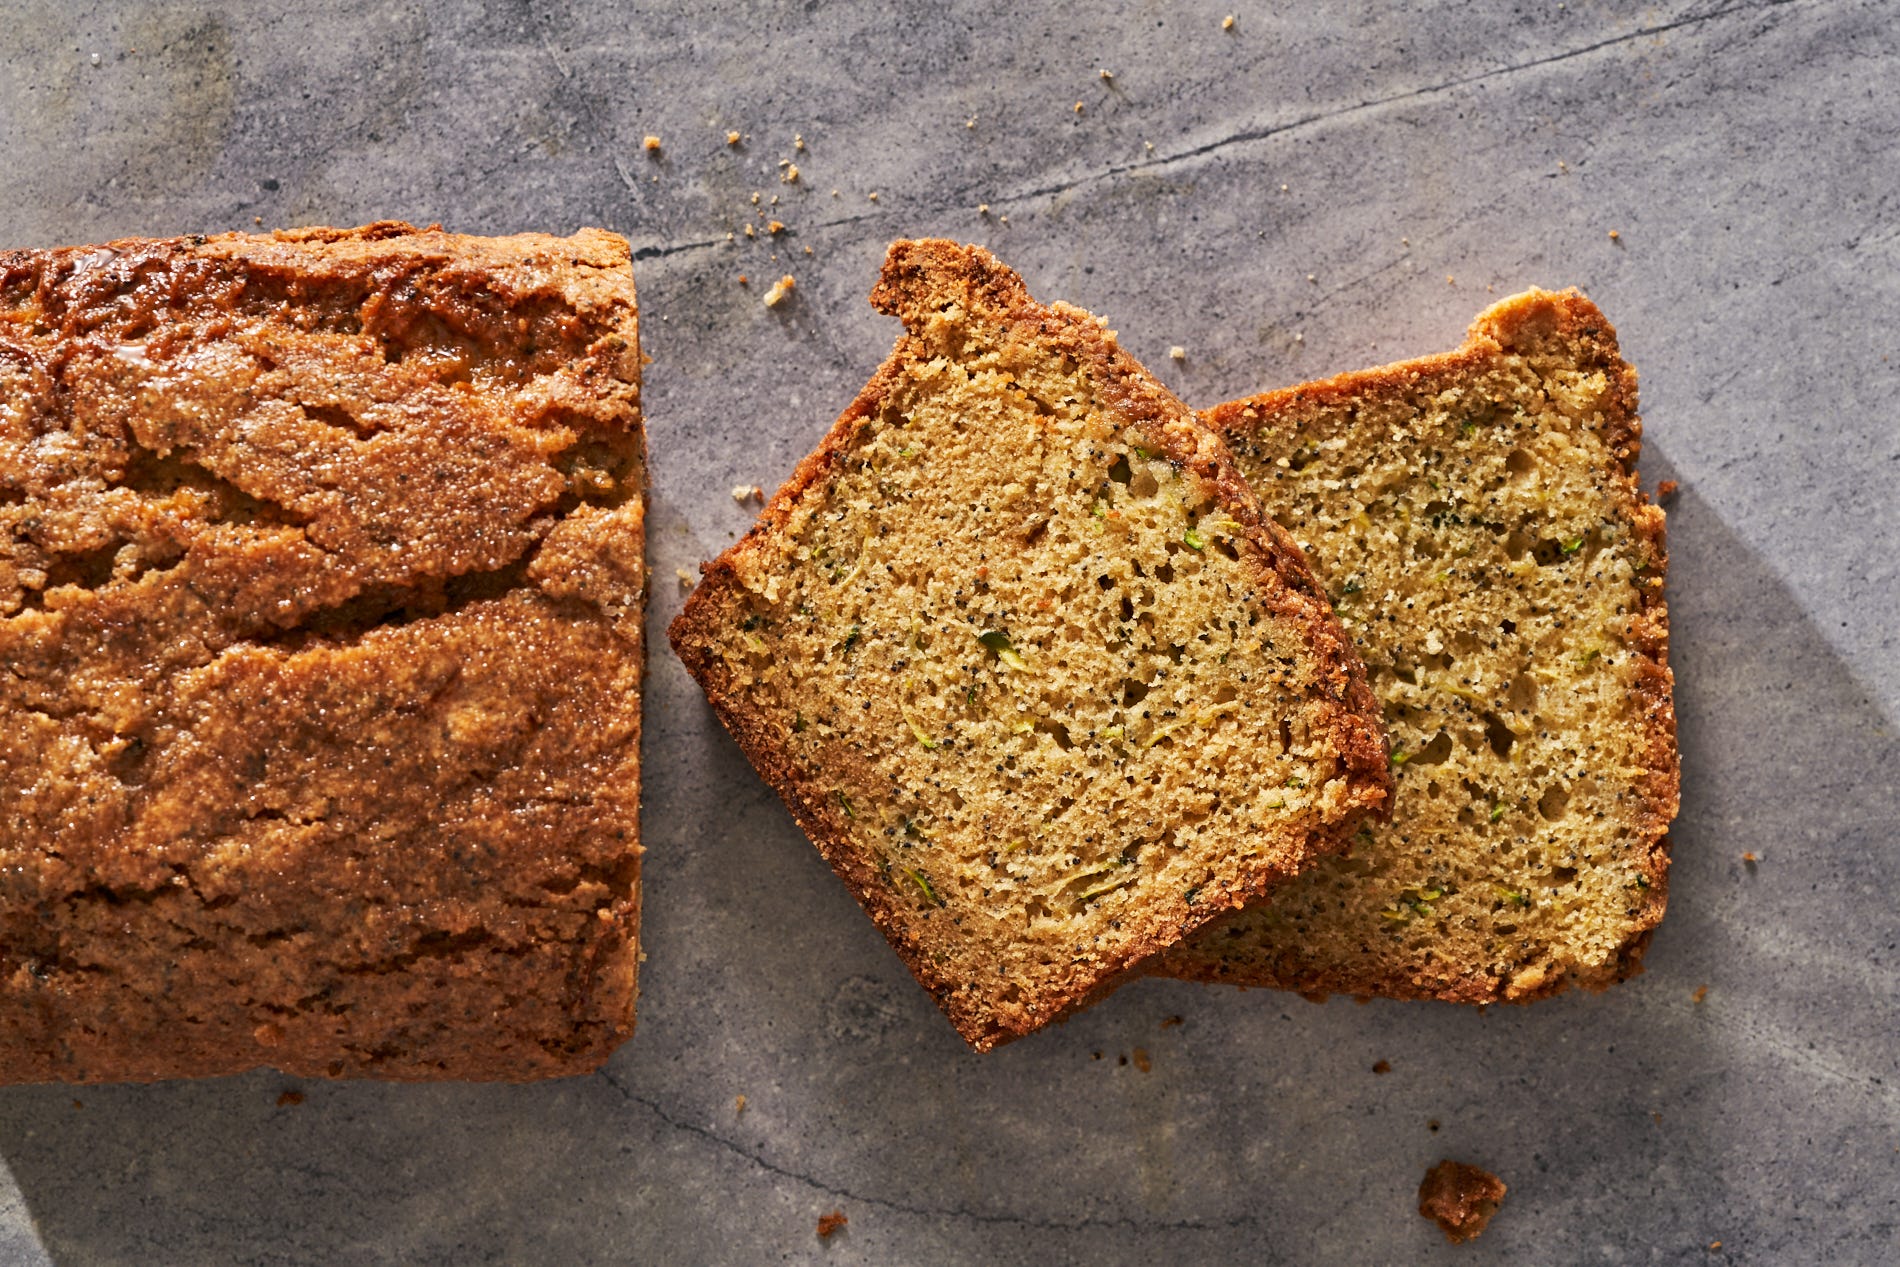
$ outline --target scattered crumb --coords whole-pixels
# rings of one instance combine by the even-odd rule
[[[760,204],[762,197],[762,193],[758,191],[754,191],[751,195],[751,203],[756,206]]]
[[[1009,218],[1007,214],[1002,214],[999,218],[1001,224],[1007,225],[1009,222]]]
[[[764,301],[767,307],[774,307],[790,296],[795,286],[795,280],[793,276],[785,273],[772,287],[765,296]]]
[[[1563,160],[1559,160],[1557,164],[1560,172],[1568,172],[1567,164]]]
[[[796,183],[799,178],[799,170],[796,164],[787,164],[781,178],[784,183]]]
[[[1446,1159],[1428,1170],[1419,1190],[1418,1212],[1435,1221],[1450,1243],[1456,1244],[1472,1240],[1481,1234],[1498,1209],[1508,1189],[1498,1177],[1483,1169]]]
[[[840,1211],[833,1212],[820,1216],[817,1222],[817,1235],[822,1239],[828,1239],[847,1225],[849,1219]]]
[[[977,209],[980,216],[988,216],[990,213],[990,205],[986,203],[981,203]]]
[[[1161,1020],[1159,1027],[1163,1029],[1178,1027],[1184,1023],[1184,1018],[1179,1015],[1172,1015]]]
[[[806,149],[806,144],[802,134],[795,134],[793,144],[795,149],[802,152]]]
[[[966,129],[974,130],[976,126],[977,120],[975,116],[973,116],[967,120],[965,124]]]
[[[1390,1072],[1391,1068],[1389,1061],[1381,1059],[1372,1066],[1372,1072],[1377,1075],[1382,1075]]]
[[[1608,238],[1613,241],[1620,241],[1620,234],[1618,230],[1612,229],[1608,231]]]
[[[1708,1248],[1711,1251],[1718,1251],[1722,1248],[1723,1242],[1720,1240],[1716,1240],[1711,1242]]]
[[[785,227],[782,221],[772,220],[768,225],[768,232],[772,234],[777,234],[783,231]]]
[[[868,195],[868,199],[873,202],[879,201],[879,195],[877,191],[871,191]]]
[[[1435,1133],[1440,1130],[1441,1124],[1438,1119],[1429,1119],[1427,1124],[1430,1131]]]
[[[281,1093],[276,1102],[278,1107],[292,1107],[302,1104],[306,1098],[302,1092],[294,1090],[286,1090]]]
[[[1102,68],[1099,72],[1100,78],[1105,81],[1112,82],[1114,78],[1114,74],[1107,68]]]
[[[752,225],[748,224],[744,226],[744,234],[749,238],[757,237],[755,231]]]
[[[1692,998],[1694,1003],[1698,1005],[1704,1003],[1709,992],[1709,988],[1706,984],[1698,987],[1693,993]]]
[[[730,146],[736,146],[740,144],[742,140],[741,133],[737,130],[729,130],[726,135],[726,143]]]
[[[1316,274],[1308,273],[1306,280],[1310,283],[1317,284],[1317,279]]]
[[[1169,348],[1168,356],[1175,361],[1184,361],[1186,357],[1186,352],[1184,347],[1179,345],[1174,345]]]
[[[807,245],[803,247],[803,250],[806,255],[810,256],[814,254],[812,246]]]
[[[1222,29],[1230,31],[1236,26],[1236,20],[1235,16],[1230,14],[1224,17],[1221,24]]]
[[[684,568],[676,568],[676,576],[681,586],[690,589],[695,583],[695,578],[691,572]],[[739,1098],[743,1101],[743,1096]]]
[[[662,146],[661,138],[656,135],[646,135],[643,141],[644,149],[650,154],[658,154]]]
[[[1751,851],[1747,851],[1742,854],[1742,861],[1749,866],[1752,867],[1757,864],[1760,860],[1757,854]]]
[[[835,188],[830,191],[832,197],[836,198],[841,196],[840,191]]]
[[[743,1113],[746,1107],[747,1099],[744,1094],[738,1094],[735,1100],[735,1114]]]
[[[1147,1073],[1152,1070],[1152,1060],[1144,1048],[1136,1047],[1133,1051],[1133,1063],[1140,1072]]]
[[[1679,490],[1679,482],[1675,480],[1662,480],[1657,487],[1657,494],[1659,498],[1666,498],[1673,497]]]
[[[1447,274],[1446,280],[1448,285],[1455,285],[1455,281],[1452,275]]]
[[[1084,114],[1084,103],[1078,100],[1074,106],[1074,112],[1078,115]]]
[[[1281,187],[1281,193],[1289,192],[1289,188],[1290,188],[1288,184],[1283,183]]]
[[[261,216],[254,216],[254,225],[258,225],[261,226],[262,222]]]
[[[738,283],[742,286],[747,285],[749,281],[748,276],[742,273],[738,275]]]
[[[1303,343],[1303,333],[1296,332],[1293,337],[1296,343]]]
[[[731,490],[731,496],[737,502],[742,504],[754,500],[763,501],[763,491],[761,486],[755,485],[736,485]]]

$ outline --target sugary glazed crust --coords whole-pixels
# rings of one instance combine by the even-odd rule
[[[1604,373],[1608,380],[1607,437],[1613,462],[1607,481],[1619,514],[1651,557],[1630,628],[1631,644],[1640,661],[1635,686],[1645,729],[1646,772],[1639,785],[1642,809],[1634,835],[1647,888],[1627,942],[1599,973],[1546,976],[1541,982],[1516,984],[1483,970],[1423,985],[1404,973],[1344,977],[1283,964],[1239,971],[1206,955],[1171,959],[1161,971],[1179,979],[1287,989],[1317,1000],[1333,993],[1478,1004],[1537,1001],[1575,986],[1598,991],[1640,973],[1644,953],[1667,905],[1668,828],[1679,808],[1680,776],[1664,582],[1667,569],[1665,515],[1640,488],[1636,469],[1642,436],[1635,369],[1622,359],[1612,324],[1593,302],[1573,289],[1558,293],[1533,289],[1498,302],[1475,318],[1460,349],[1344,374],[1215,406],[1201,415],[1218,433],[1237,436],[1272,426],[1274,415],[1317,404],[1343,406],[1371,398],[1406,397],[1430,390],[1435,381],[1449,385],[1525,343],[1557,341],[1578,348],[1578,361]]]
[[[18,579],[8,549],[33,548],[35,504],[76,505],[128,538],[120,555],[177,540],[138,575],[43,585],[0,621],[9,686],[0,708],[0,773],[32,781],[0,799],[0,928],[0,1082],[137,1080],[218,1075],[266,1065],[302,1076],[523,1081],[596,1069],[633,1030],[639,953],[639,685],[644,666],[644,465],[637,307],[626,240],[602,231],[483,239],[389,221],[362,227],[139,240],[0,255],[0,373],[12,373],[14,417],[73,434],[60,466],[0,427],[0,519],[0,579]],[[35,773],[71,748],[87,748],[76,772],[137,771],[80,787],[90,815],[36,811],[75,770]],[[557,462],[597,445],[612,450],[612,493],[574,483]]]
[[[1256,498],[1218,438],[1117,344],[1100,319],[1063,303],[1042,306],[1032,299],[1018,276],[981,247],[927,240],[894,242],[871,296],[872,305],[914,327],[949,304],[984,313],[1016,336],[1087,364],[1108,405],[1142,428],[1153,448],[1212,484],[1222,505],[1247,532],[1243,539],[1271,611],[1303,627],[1327,692],[1323,709],[1339,751],[1351,811],[1331,838],[1314,841],[1314,854],[1341,850],[1364,813],[1388,813],[1392,782],[1377,706],[1354,648],[1332,615],[1330,604],[1298,548],[1278,525],[1260,515]],[[1012,1024],[943,973],[907,935],[899,905],[868,858],[852,847],[846,818],[790,757],[778,735],[746,708],[715,648],[722,609],[742,592],[740,561],[789,528],[796,506],[843,462],[859,424],[876,416],[903,377],[915,343],[907,332],[857,398],[771,500],[747,535],[702,567],[702,580],[668,630],[673,647],[745,754],[966,1040],[983,1052],[1079,1010],[1145,970],[1150,960],[1227,909],[1246,904],[1291,874],[1263,868],[1254,883],[1222,904],[1207,900],[1204,913],[1155,928],[1118,958]]]

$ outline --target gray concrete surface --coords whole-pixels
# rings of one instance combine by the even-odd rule
[[[1494,291],[1579,284],[1605,306],[1642,374],[1647,479],[1677,478],[1671,582],[1685,783],[1669,914],[1642,978],[1609,994],[1485,1012],[1138,983],[1066,1025],[982,1059],[968,1054],[723,735],[670,654],[657,650],[650,677],[647,953],[639,1033],[598,1077],[530,1087],[304,1085],[301,1106],[278,1107],[285,1078],[0,1092],[0,1261],[25,1263],[582,1262],[1068,1263],[1900,1262],[1900,848],[1900,582],[1900,5],[1852,0],[1480,6],[1317,1],[1221,23],[1233,0],[1031,6],[734,3],[627,7],[559,0],[489,5],[0,2],[0,245],[47,245],[137,234],[404,218],[478,232],[609,226],[639,247],[653,456],[654,642],[681,599],[673,574],[722,548],[750,519],[727,489],[781,480],[868,375],[896,332],[863,302],[887,241],[928,232],[989,243],[1042,295],[1093,307],[1192,404],[1452,344]],[[1419,1176],[1443,1155],[1490,1166],[1512,1191],[1486,1238],[1454,1251],[1412,1209]],[[746,240],[758,190],[785,233]],[[795,300],[768,312],[762,282],[794,273]],[[821,1245],[814,1219],[837,1208],[850,1226]]]

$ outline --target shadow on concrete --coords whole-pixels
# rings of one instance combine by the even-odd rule
[[[649,686],[648,919],[641,1030],[600,1076],[528,1087],[297,1084],[303,1103],[278,1103],[289,1082],[269,1074],[149,1087],[13,1088],[0,1093],[0,1151],[54,1263],[301,1262],[881,1261],[928,1243],[942,1262],[1049,1262],[1140,1250],[1195,1261],[1450,1261],[1452,1254],[1411,1207],[1424,1168],[1447,1154],[1490,1166],[1512,1186],[1502,1215],[1458,1261],[1876,1261],[1893,1226],[1896,1053],[1894,823],[1900,821],[1895,731],[1776,577],[1687,489],[1672,507],[1672,607],[1685,792],[1675,837],[1670,907],[1641,978],[1607,994],[1483,1012],[1436,1005],[1312,1005],[1278,994],[1140,981],[1066,1025],[981,1059],[968,1054],[720,731],[658,636]],[[1825,1191],[1783,1160],[1820,1137],[1845,1161]],[[821,1248],[812,1221],[834,1207],[852,1216],[849,1230]]]

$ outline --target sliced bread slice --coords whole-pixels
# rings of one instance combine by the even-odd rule
[[[1327,858],[1259,905],[1220,923],[1163,959],[1166,975],[1321,993],[1435,998],[1473,1003],[1540,998],[1572,985],[1599,988],[1632,975],[1666,904],[1667,826],[1678,808],[1678,769],[1664,593],[1664,514],[1639,491],[1636,380],[1603,313],[1580,294],[1528,291],[1483,312],[1460,350],[1231,402],[1204,415],[1225,436],[1267,511],[1300,536],[1358,646],[1383,705],[1398,782],[1391,822],[1364,828],[1349,857]]]
[[[767,507],[755,529],[712,563],[669,632],[675,649],[741,747],[966,1039],[980,1051],[1035,1029],[1106,990],[1172,943],[1343,843],[1362,816],[1384,806],[1391,784],[1376,710],[1358,663],[1296,547],[1268,523],[1216,437],[1124,351],[1100,321],[1073,307],[1037,305],[1016,275],[981,248],[914,240],[893,245],[871,300],[907,327],[890,358]]]

